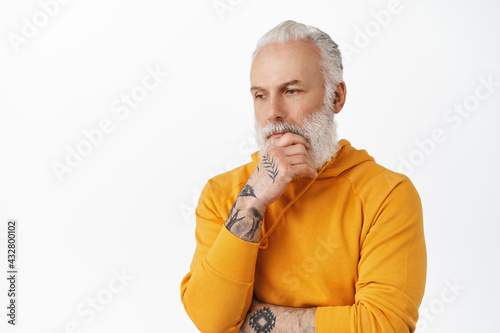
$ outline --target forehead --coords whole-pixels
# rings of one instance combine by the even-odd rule
[[[281,44],[273,44],[263,47],[257,54],[252,64],[250,75],[250,79],[252,86],[271,87],[292,80],[299,80],[305,82],[313,83],[319,80],[322,82],[321,69],[320,65],[321,61],[321,57],[318,49],[313,43],[305,41],[294,41]]]

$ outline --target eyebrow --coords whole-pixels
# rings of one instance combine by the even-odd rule
[[[286,87],[300,83],[302,81],[295,79],[288,81],[279,85],[278,89],[281,91],[285,89]],[[266,90],[265,88],[257,86],[253,86],[250,90],[251,92],[259,90]]]

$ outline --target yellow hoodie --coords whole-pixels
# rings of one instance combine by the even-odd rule
[[[426,254],[420,198],[407,176],[392,172],[380,166],[363,150],[355,150],[347,140],[340,140],[341,147],[336,157],[315,180],[292,181],[280,198],[265,209],[263,236],[260,244],[246,242],[231,234],[224,225],[234,201],[258,163],[258,156],[255,152],[250,163],[210,179],[202,192],[196,212],[197,219],[196,236],[197,245],[189,272],[181,282],[181,296],[186,312],[202,332],[237,332],[245,317],[253,296],[263,302],[292,307],[316,307],[316,332],[414,332],[424,291],[426,274]]]

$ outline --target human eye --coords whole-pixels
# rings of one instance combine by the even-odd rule
[[[288,89],[286,92],[286,94],[293,95],[297,94],[299,91],[298,89]]]
[[[255,93],[255,99],[259,100],[263,100],[265,96],[263,96],[265,95],[261,93],[257,93],[256,95]]]

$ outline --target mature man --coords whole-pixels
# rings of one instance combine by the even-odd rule
[[[337,46],[327,34],[316,28],[286,20],[261,38],[254,53],[250,76],[255,111],[257,140],[261,151],[252,155],[252,162],[209,180],[203,191],[197,208],[196,249],[190,270],[181,283],[181,297],[187,313],[202,332],[414,332],[425,285],[426,255],[420,198],[408,178],[379,166],[364,150],[355,150],[346,139],[337,141],[334,117],[344,106],[346,95],[346,86],[342,78],[341,56]]]

